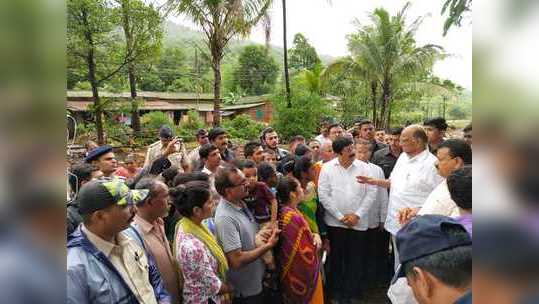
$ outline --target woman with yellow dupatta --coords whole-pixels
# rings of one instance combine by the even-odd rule
[[[286,177],[281,179],[277,187],[277,198],[281,204],[281,209],[279,215],[279,221],[281,230],[280,237],[280,244],[277,255],[279,264],[281,288],[284,303],[289,304],[320,304],[324,303],[323,289],[320,273],[320,262],[318,252],[320,248],[315,242],[314,235],[311,231],[307,222],[302,214],[297,208],[298,205],[303,198],[303,191],[299,182],[294,177]]]
[[[176,208],[183,217],[177,224],[174,242],[174,254],[180,266],[184,279],[182,299],[184,304],[219,304],[230,303],[230,298],[228,294],[232,291],[232,287],[226,283],[226,275],[228,268],[226,257],[214,236],[201,222],[205,219],[212,216],[213,208],[209,184],[201,181],[193,181],[169,190],[170,197]]]

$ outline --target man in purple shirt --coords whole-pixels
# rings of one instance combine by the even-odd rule
[[[472,166],[470,165],[454,171],[447,179],[447,183],[451,198],[456,204],[459,207],[461,216],[455,219],[461,223],[470,235],[472,237]]]

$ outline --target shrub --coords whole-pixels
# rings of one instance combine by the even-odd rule
[[[311,138],[316,132],[321,118],[332,114],[329,105],[317,94],[306,92],[297,92],[291,96],[292,107],[288,109],[286,98],[282,95],[278,95],[273,98],[274,110],[275,108],[274,126],[282,139],[287,140],[296,135],[301,135],[307,138]]]
[[[197,130],[206,127],[204,122],[196,110],[189,110],[186,114],[188,119],[181,121],[179,126],[176,129],[176,134],[182,137],[184,141],[188,142],[197,140],[195,134]]]
[[[243,141],[247,141],[253,139],[257,139],[262,131],[265,127],[265,125],[252,119],[249,115],[243,114],[244,115],[239,115],[232,119],[227,119],[223,121],[222,126],[228,132],[229,136],[233,139],[238,139]]]

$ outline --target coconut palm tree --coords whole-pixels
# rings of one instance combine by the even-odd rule
[[[171,11],[184,15],[191,19],[194,23],[201,27],[206,37],[206,43],[211,55],[212,60],[211,64],[214,75],[214,103],[213,122],[214,126],[218,126],[220,122],[221,84],[221,62],[223,58],[225,49],[232,38],[238,36],[245,36],[249,34],[253,26],[257,24],[265,13],[271,3],[271,0],[169,0],[168,4]]]
[[[382,8],[375,9],[371,16],[372,24],[365,25],[356,20],[358,31],[348,36],[348,46],[351,56],[336,62],[329,66],[326,73],[349,71],[363,79],[362,85],[369,89],[373,106],[373,121],[377,127],[387,128],[389,125],[391,104],[399,90],[429,74],[435,61],[445,56],[443,49],[439,46],[431,44],[416,46],[415,34],[423,19],[419,17],[407,27],[406,20],[406,13],[410,5],[408,2],[396,16],[390,16],[388,12]]]

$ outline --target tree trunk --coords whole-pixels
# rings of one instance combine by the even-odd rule
[[[213,60],[215,61],[213,66],[214,76],[214,101],[213,122],[213,126],[215,127],[220,126],[221,121],[220,110],[221,97],[220,93],[221,85],[221,77],[220,64],[220,60]]]
[[[132,104],[131,113],[131,126],[136,136],[140,135],[141,127],[140,123],[140,119],[137,101],[136,102],[137,95],[136,82],[135,69],[133,64],[129,64],[128,69],[128,74],[130,87],[131,97],[131,106]]]
[[[292,107],[291,101],[290,90],[290,85],[288,67],[287,41],[287,37],[286,6],[286,0],[282,0],[283,12],[283,36],[284,58],[284,63],[285,85],[285,95],[287,103],[287,107],[290,108]]]
[[[140,121],[137,103],[136,102],[137,93],[136,84],[135,68],[132,62],[128,64],[128,75],[131,97],[131,126],[136,136],[140,134]],[[132,34],[129,21],[129,1],[123,0],[122,3],[122,7],[123,27],[126,40],[126,44],[127,52],[131,52],[133,47],[133,43]]]
[[[96,75],[95,48],[92,32],[87,30],[84,35],[89,47],[86,56],[86,63],[88,67],[88,80],[90,83],[92,91],[92,96],[94,103],[95,113],[95,123],[96,127],[97,139],[99,145],[103,145],[105,142],[104,140],[102,116],[102,112],[98,89],[99,84]],[[83,10],[82,13],[83,17],[83,21],[86,29],[90,28],[89,27],[88,22],[88,14],[86,10]]]
[[[93,101],[94,101],[95,115],[95,120],[97,136],[97,140],[99,145],[103,145],[104,143],[103,125],[102,120],[102,111],[101,106],[98,89],[98,83],[96,77],[96,66],[94,56],[94,51],[91,47],[87,55],[88,75],[88,79],[91,85]]]
[[[375,81],[371,82],[371,90],[372,108],[373,106],[372,113],[372,120],[375,126],[379,125],[378,124],[377,119],[377,104],[376,100],[377,90],[377,85]]]

